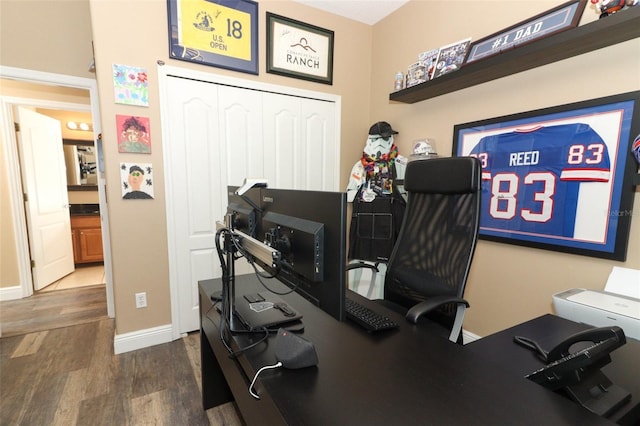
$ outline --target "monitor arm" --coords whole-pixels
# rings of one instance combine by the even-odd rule
[[[241,196],[249,190],[254,187],[267,187],[267,178],[245,178],[243,186],[237,189],[236,194]]]
[[[235,306],[235,262],[236,258],[235,254],[238,250],[236,246],[240,247],[242,252],[246,253],[275,268],[280,268],[280,263],[281,255],[279,251],[259,241],[239,230],[234,230],[231,224],[232,221],[229,215],[225,216],[226,225],[218,221],[216,223],[217,232],[223,229],[228,230],[228,234],[225,238],[225,248],[228,276],[223,281],[223,287],[226,286],[222,293],[225,297],[222,303],[226,305],[227,318],[231,327],[232,332],[236,330],[234,326],[235,322],[234,314]]]

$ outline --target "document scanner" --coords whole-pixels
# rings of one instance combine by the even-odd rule
[[[614,325],[621,327],[627,337],[640,340],[640,299],[603,291],[575,288],[553,295],[553,303],[557,315],[563,318],[599,327]]]

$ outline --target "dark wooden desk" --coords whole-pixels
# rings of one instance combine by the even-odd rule
[[[567,337],[573,334],[591,327],[587,325],[578,323],[549,314],[534,319],[470,343],[464,347],[482,360],[513,375],[514,378],[520,378],[544,366],[543,362],[531,351],[519,345],[513,344],[513,337],[517,335],[529,338],[539,343],[543,349],[550,350]],[[640,342],[634,339],[627,338],[627,343],[611,353],[612,362],[602,368],[603,373],[615,384],[631,393],[631,401],[624,405],[610,416],[610,420],[622,425],[640,425]]]
[[[610,423],[566,399],[514,373],[504,366],[488,360],[486,356],[450,342],[406,321],[403,317],[389,311],[388,315],[401,324],[398,330],[370,335],[351,322],[339,322],[294,293],[282,297],[293,307],[304,315],[305,328],[303,336],[315,344],[319,360],[319,366],[297,370],[280,369],[263,372],[255,387],[262,399],[256,400],[248,393],[248,387],[256,371],[263,366],[275,364],[273,338],[233,360],[220,340],[219,316],[209,297],[212,292],[220,289],[220,280],[206,280],[199,283],[200,297],[203,404],[205,409],[234,399],[247,424],[272,425],[282,424],[305,425],[364,425],[447,424],[590,425]],[[253,276],[237,276],[235,289],[239,295],[263,290]],[[252,342],[252,338],[243,335],[236,338],[231,347],[235,350]],[[271,279],[268,284],[274,288],[281,285]]]

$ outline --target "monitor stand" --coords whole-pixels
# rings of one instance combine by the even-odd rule
[[[236,333],[246,331],[246,328],[236,315],[235,308],[235,255],[237,248],[232,240],[233,235],[225,237],[225,247],[227,270],[227,275],[222,277],[222,285],[223,289],[221,291],[212,293],[211,300],[218,300],[222,302],[223,309],[228,326],[224,329],[233,336]]]

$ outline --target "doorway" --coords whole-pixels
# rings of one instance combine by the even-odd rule
[[[13,129],[13,107],[19,105],[63,109],[70,107],[68,103],[50,100],[6,96],[2,95],[0,99],[0,104],[2,115],[3,138],[7,144],[6,161],[9,172],[9,183],[16,241],[20,286],[20,295],[16,298],[32,296],[33,292],[33,281],[31,273],[31,265],[22,189],[20,180],[20,171],[15,134],[8,129]],[[97,82],[91,79],[8,67],[0,67],[0,77],[19,81],[53,87],[82,89],[89,92],[90,104],[89,109],[93,119],[94,135],[100,135],[101,129],[98,102]],[[106,284],[106,295],[108,316],[114,318],[114,307],[109,234],[109,222],[106,198],[104,174],[104,165],[98,160],[98,172],[99,176],[97,180],[99,205],[101,216],[100,224],[103,237],[102,241],[104,256],[104,272]],[[97,137],[94,144],[96,152],[102,153],[101,139]]]

